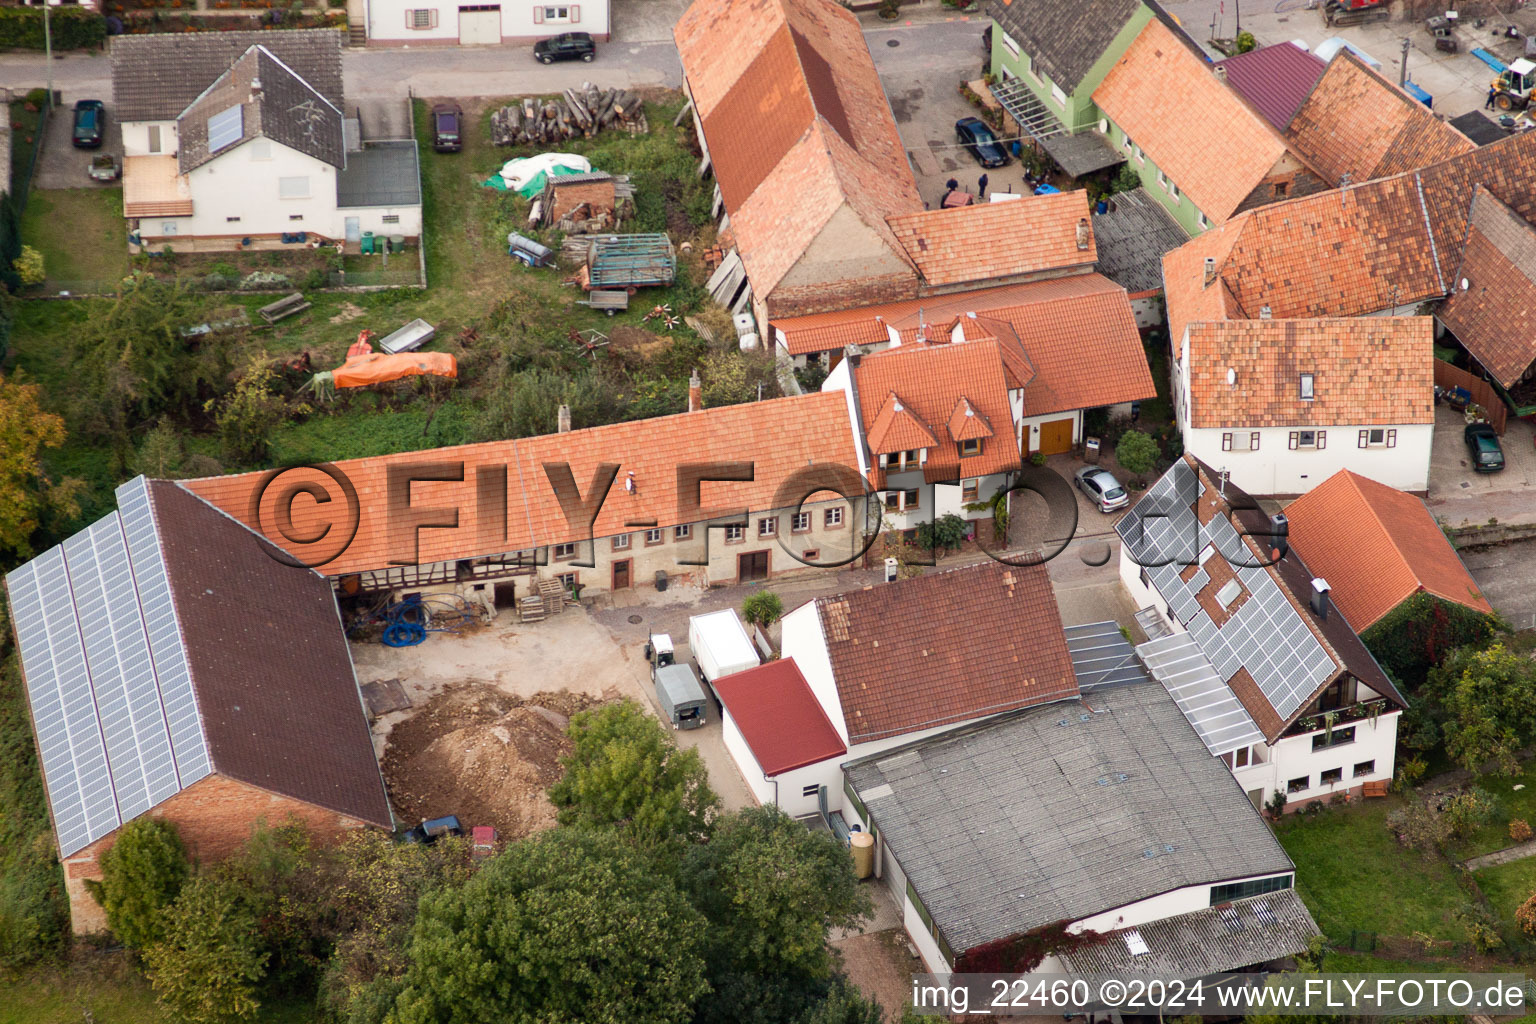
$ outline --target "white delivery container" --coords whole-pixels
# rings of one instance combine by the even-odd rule
[[[691,617],[689,627],[689,643],[693,657],[705,682],[711,684],[717,679],[761,664],[757,650],[734,609],[724,609],[715,612]]]

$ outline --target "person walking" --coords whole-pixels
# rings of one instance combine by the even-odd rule
[[[981,173],[978,184],[978,199],[985,199],[989,179],[989,176],[985,173]]]
[[[1496,103],[1497,89],[1491,86],[1488,91],[1484,109],[1495,109]]]

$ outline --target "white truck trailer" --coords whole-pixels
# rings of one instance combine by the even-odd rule
[[[691,617],[689,627],[689,644],[693,658],[704,681],[712,686],[715,679],[757,666],[760,662],[758,652],[735,610],[729,608]]]

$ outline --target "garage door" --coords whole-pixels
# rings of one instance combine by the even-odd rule
[[[499,45],[501,41],[501,9],[499,5],[479,5],[475,6],[460,6],[459,11],[460,45],[482,45],[486,44]]]
[[[1046,455],[1062,454],[1071,450],[1073,437],[1073,418],[1061,419],[1063,420],[1044,422],[1040,428],[1040,441],[1038,451]]]

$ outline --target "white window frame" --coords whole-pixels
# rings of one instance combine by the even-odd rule
[[[1201,230],[1209,230],[1211,223],[1207,216],[1203,212],[1198,215],[1198,222]]]
[[[612,550],[617,551],[628,550],[631,546],[631,535],[627,533],[613,536],[611,544]]]
[[[163,144],[162,137],[163,133],[161,125],[155,124],[147,126],[147,148],[149,153],[154,154],[162,153]]]
[[[1034,56],[1029,54],[1024,56],[1024,68],[1029,77],[1039,84],[1043,81],[1042,77],[1037,70]]]
[[[1021,52],[1020,44],[1010,36],[1006,31],[1001,31],[1001,43],[1004,49],[1009,55],[1015,59],[1019,59]]]
[[[565,4],[537,4],[535,10],[537,15],[534,22],[542,24],[566,24],[573,23],[576,19],[571,15],[575,5]]]
[[[685,540],[691,538],[691,524],[683,524],[674,527],[674,540]]]
[[[743,542],[745,538],[745,527],[741,525],[726,525],[724,528],[724,542],[730,544]]]
[[[1261,433],[1257,431],[1233,431],[1222,433],[1222,450],[1229,452],[1247,452],[1258,451],[1260,447]]]
[[[277,181],[278,187],[278,198],[284,200],[311,199],[310,179],[308,175],[278,177]],[[303,190],[302,194],[293,191],[295,183],[302,183]]]
[[[1051,95],[1053,100],[1060,106],[1065,107],[1067,103],[1067,94],[1058,86],[1053,84],[1051,87]]]
[[[778,536],[778,517],[762,517],[758,522],[758,534],[759,538],[769,538]]]
[[[807,533],[812,529],[811,513],[803,511],[791,514],[791,533]]]
[[[555,545],[552,555],[555,561],[564,561],[572,559],[576,557],[577,549],[576,543],[560,543]]]
[[[1315,374],[1311,372],[1302,372],[1299,377],[1299,396],[1301,401],[1315,401]]]
[[[665,538],[663,529],[658,528],[644,530],[644,542],[646,546],[652,546],[662,544]]]
[[[1289,446],[1291,450],[1303,450],[1307,451],[1324,450],[1326,446],[1326,430],[1296,430],[1289,433]],[[1312,435],[1312,444],[1303,443],[1306,435]]]
[[[844,519],[844,509],[840,506],[829,508],[824,511],[824,526],[829,527],[839,527],[843,525]]]

